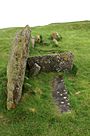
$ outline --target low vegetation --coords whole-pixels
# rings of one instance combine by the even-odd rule
[[[68,89],[69,97],[71,105],[71,113],[67,113],[61,114],[53,99],[52,94],[52,81],[54,77],[61,73],[42,73],[36,76],[31,76],[28,78],[26,73],[23,89],[23,95],[21,100],[17,108],[13,110],[7,111],[6,106],[6,87],[7,81],[6,72],[8,59],[12,43],[13,38],[15,35],[21,28],[9,28],[0,30],[0,136],[57,136],[90,136],[90,126],[89,128],[90,121],[90,90],[90,21],[85,21],[81,22],[68,23],[58,24],[52,24],[45,26],[32,28],[32,34],[35,35],[39,32],[41,34],[48,44],[44,45],[36,45],[35,48],[30,47],[30,56],[42,55],[61,52],[66,51],[71,51],[74,55],[74,62],[75,66],[72,73],[64,73],[64,77],[67,89]],[[50,41],[49,36],[54,31],[58,32],[62,37],[62,41],[59,41],[59,46],[55,47]],[[76,68],[78,70],[76,74],[75,73]]]

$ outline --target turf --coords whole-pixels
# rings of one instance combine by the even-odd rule
[[[23,95],[20,103],[15,110],[7,111],[6,108],[6,85],[7,81],[6,72],[7,64],[8,60],[13,39],[14,35],[22,28],[14,28],[0,29],[0,136],[56,136],[90,136],[90,21],[84,21],[82,22],[67,23],[57,24],[52,24],[45,26],[32,28],[32,34],[34,35],[40,33],[46,40],[48,44],[46,46],[38,45],[33,50],[30,46],[30,56],[41,55],[65,51],[69,51],[73,52],[74,56],[74,63],[78,70],[76,76],[73,72],[69,73],[64,73],[65,82],[69,93],[69,97],[71,105],[71,113],[61,114],[57,106],[56,106],[52,97],[52,81],[54,77],[61,73],[42,73],[37,76],[28,78],[26,74],[23,90]],[[56,31],[62,35],[62,41],[59,42],[59,47],[56,47],[51,44],[48,38],[51,32]]]

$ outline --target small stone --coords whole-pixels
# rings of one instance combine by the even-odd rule
[[[62,79],[61,82],[64,82]]]
[[[36,63],[35,62],[34,74],[35,75],[37,75],[40,71],[41,67]]]
[[[33,35],[31,38],[31,42],[33,49],[35,45],[35,37]]]
[[[53,39],[53,44],[54,42],[55,46],[58,46],[58,41],[55,39]]]
[[[65,99],[68,97],[63,97]]]
[[[70,103],[67,103],[67,105],[70,105]]]
[[[57,91],[57,95],[58,94],[61,92]]]
[[[63,93],[66,94],[67,94],[67,92]]]
[[[61,103],[62,104],[64,104],[63,100]]]
[[[60,94],[60,96],[63,96],[63,94]]]

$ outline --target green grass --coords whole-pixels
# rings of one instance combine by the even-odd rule
[[[60,114],[58,107],[56,106],[52,97],[52,81],[55,76],[60,73],[42,73],[35,77],[25,78],[22,100],[19,104],[16,109],[9,111],[6,110],[6,86],[7,80],[6,75],[6,71],[8,59],[12,43],[13,38],[17,32],[22,28],[9,28],[0,30],[0,136],[56,136],[90,136],[90,22],[86,21],[82,22],[66,23],[60,24],[51,24],[46,26],[40,27],[36,27],[32,28],[32,34],[34,35],[38,33],[42,34],[45,39],[49,42],[48,38],[51,32],[56,31],[62,35],[62,41],[59,42],[60,47],[55,47],[50,43],[46,46],[42,46],[42,45],[35,47],[35,49],[30,48],[30,56],[41,55],[65,51],[72,51],[74,55],[74,63],[78,69],[76,76],[72,74],[68,73],[64,73],[65,81],[69,94],[70,103],[72,108],[71,113]],[[77,91],[80,94],[76,94]]]

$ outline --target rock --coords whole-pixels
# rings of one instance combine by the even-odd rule
[[[35,37],[33,36],[31,36],[31,40],[30,40],[32,48],[36,47],[35,46]]]
[[[59,32],[55,32],[51,33],[51,36],[50,36],[52,40],[55,39],[58,41],[60,41],[62,38],[60,34],[57,33]]]
[[[12,108],[15,108],[19,101],[20,101],[22,93],[22,89],[24,80],[25,73],[27,60],[29,53],[29,49],[30,35],[31,31],[29,27],[30,26],[26,26],[26,27],[22,29],[18,34],[17,32],[15,39],[13,43],[11,54],[8,62],[7,71],[7,108],[8,110]]]
[[[56,105],[57,103],[60,109],[61,113],[66,112],[70,112],[70,103],[69,102],[67,90],[65,86],[64,80],[62,75],[58,76],[53,80],[53,96],[56,102]]]
[[[35,38],[35,42],[38,43],[42,43],[43,41],[42,39],[42,35],[36,35]]]
[[[56,47],[59,46],[58,41],[55,39],[53,39],[53,42]]]
[[[36,63],[35,62],[34,69],[34,75],[37,75],[40,71],[41,67]]]
[[[36,44],[43,44],[42,35],[37,35],[35,36],[31,36],[31,40],[30,41],[32,48],[34,48]]]
[[[47,72],[52,72],[57,71],[55,72],[66,71],[70,71],[72,69],[73,65],[73,54],[70,52],[64,52],[66,53],[54,54],[42,56],[37,56],[28,58],[27,63],[27,70],[29,73],[30,75],[40,72],[38,71],[39,69],[37,70],[38,72],[36,72],[36,63],[40,68],[40,71]]]

